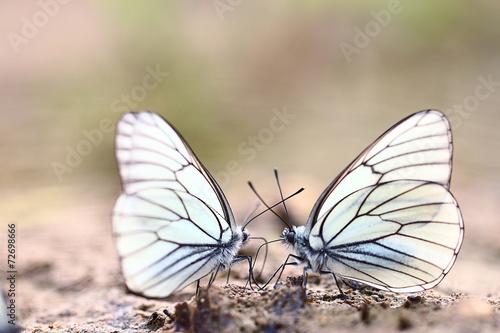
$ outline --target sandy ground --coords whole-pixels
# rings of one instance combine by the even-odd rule
[[[413,294],[395,294],[369,289],[353,290],[347,286],[343,287],[349,301],[339,299],[334,281],[328,276],[309,276],[306,292],[300,285],[300,269],[295,268],[285,271],[286,277],[278,285],[261,290],[243,287],[247,276],[245,265],[240,263],[232,270],[228,286],[224,274],[209,288],[202,288],[195,298],[195,286],[190,286],[166,300],[150,300],[127,293],[123,285],[113,246],[107,214],[108,204],[82,205],[80,209],[72,209],[74,218],[83,223],[54,222],[50,225],[41,225],[19,230],[19,243],[23,259],[18,276],[18,324],[28,332],[148,332],[152,331],[227,332],[323,332],[338,331],[361,332],[389,332],[405,330],[417,332],[496,332],[500,326],[500,295],[496,293],[481,296],[454,291],[450,287]],[[287,252],[280,246],[271,251],[267,266],[269,270],[279,264],[272,251]]]

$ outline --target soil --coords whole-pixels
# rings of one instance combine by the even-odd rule
[[[71,207],[72,216],[83,223],[67,223],[69,216],[62,214],[59,221],[48,225],[41,224],[19,229],[20,262],[16,301],[19,307],[17,322],[26,332],[199,332],[325,332],[338,331],[361,332],[393,332],[406,330],[412,332],[496,332],[500,326],[500,298],[498,293],[483,296],[453,291],[453,288],[436,289],[413,294],[395,294],[368,288],[354,289],[346,285],[342,288],[348,300],[342,299],[332,277],[309,275],[306,290],[302,287],[301,268],[287,268],[280,283],[261,289],[245,285],[249,271],[242,262],[232,268],[228,284],[224,273],[208,288],[204,278],[197,296],[195,284],[164,300],[151,300],[127,293],[122,281],[112,241],[108,213],[111,201],[96,205],[82,204],[79,209]],[[276,253],[287,253],[280,244],[271,249],[264,274],[269,275],[279,264]]]

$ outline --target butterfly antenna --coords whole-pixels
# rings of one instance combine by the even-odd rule
[[[305,189],[304,187],[300,189],[291,195],[281,200],[277,203],[271,206],[268,205],[258,193],[251,182],[249,181],[248,180],[248,184],[251,189],[260,201],[265,205],[266,209],[253,217],[244,224],[243,229],[245,229],[248,224],[255,219],[263,214],[268,211],[270,211],[282,221],[288,228],[289,226],[285,220],[278,214],[273,210],[273,208],[279,205],[283,202],[298,194],[304,190]]]
[[[280,197],[283,204],[284,209],[286,213],[288,223],[287,224],[288,227],[291,227],[291,222],[290,217],[285,201],[283,197],[283,194],[279,179],[277,167],[274,170],[275,177],[280,194]]]
[[[250,220],[251,215],[253,215],[260,205],[260,202],[258,201],[257,200],[254,204],[254,205],[249,212],[245,217],[243,221],[243,225],[244,225],[243,229],[244,229]]]

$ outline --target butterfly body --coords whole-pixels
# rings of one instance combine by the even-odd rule
[[[225,270],[229,268],[233,264],[239,261],[239,257],[238,259],[237,256],[239,250],[247,241],[249,236],[248,232],[244,230],[238,225],[233,232],[232,236],[230,240],[226,242],[220,242],[218,246],[220,248],[218,252],[215,257],[218,258],[218,265],[220,270]]]
[[[462,215],[455,199],[449,190],[451,171],[452,147],[451,133],[448,121],[440,111],[426,110],[409,116],[392,127],[365,149],[348,167],[343,170],[323,192],[314,206],[305,226],[286,228],[281,237],[284,242],[292,245],[298,262],[306,264],[306,269],[318,273],[331,273],[343,279],[360,282],[384,290],[399,292],[411,292],[425,290],[438,284],[453,266],[462,243],[464,230]]]

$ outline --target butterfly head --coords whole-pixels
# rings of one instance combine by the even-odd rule
[[[281,235],[280,234],[280,239],[284,245],[294,247],[292,248],[302,247],[304,242],[307,242],[305,234],[305,226],[292,226],[289,228],[285,228]]]
[[[285,228],[280,237],[282,241],[285,245],[294,245],[295,241],[295,231],[292,229],[294,228]]]
[[[304,237],[304,226],[298,226],[300,227],[292,226],[289,228],[285,228],[280,237],[282,241],[286,246],[291,246],[296,248],[297,242],[302,242]]]
[[[242,244],[245,244],[249,238],[250,236],[250,235],[246,230],[242,230]]]

